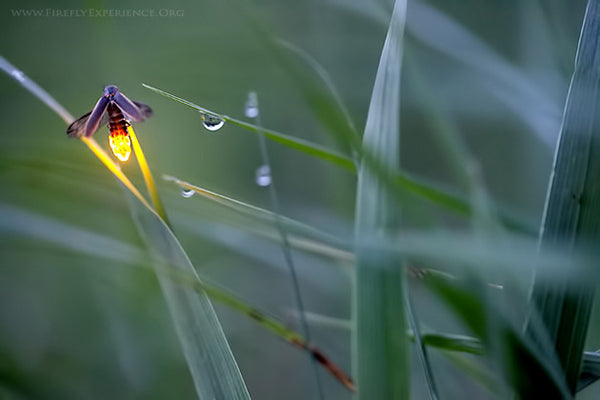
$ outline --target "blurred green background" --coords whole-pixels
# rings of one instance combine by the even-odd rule
[[[266,127],[333,148],[338,146],[304,101],[297,85],[250,27],[246,7],[276,36],[298,46],[317,60],[330,74],[359,131],[363,127],[392,3],[384,0],[292,0],[171,2],[61,1],[52,3],[6,1],[0,7],[0,54],[44,88],[77,118],[92,108],[106,84],[116,84],[129,98],[147,103],[155,110],[154,118],[135,126],[179,239],[201,276],[225,287],[247,301],[299,330],[289,277],[278,245],[252,234],[253,223],[195,196],[183,199],[178,188],[160,178],[164,173],[252,204],[269,208],[267,190],[254,184],[255,170],[261,163],[256,135],[227,124],[215,134],[203,129],[199,113],[142,88],[141,82],[161,88],[216,112],[241,118],[248,91],[258,92],[262,122]],[[63,121],[8,76],[2,74],[0,105],[2,143],[0,158],[0,398],[59,398],[66,399],[195,398],[194,389],[157,282],[149,269],[132,268],[143,248],[119,183],[78,140],[67,140]],[[404,74],[402,97],[402,165],[405,170],[455,188],[442,146],[436,143],[420,91],[426,90],[446,109],[481,166],[486,184],[497,203],[534,226],[540,221],[557,133],[586,1],[441,0],[409,3],[406,56],[429,87],[416,85],[409,72]],[[268,143],[282,213],[343,237],[351,237],[354,211],[355,175],[275,143]],[[315,393],[307,357],[240,314],[215,306],[253,399],[305,399]],[[312,312],[343,319],[350,317],[350,276],[348,267],[295,251],[306,308]],[[350,371],[349,331],[314,325],[313,340],[346,371]],[[459,220],[413,198],[405,223],[419,227],[462,224]],[[88,9],[101,10],[152,10],[156,14],[179,12],[182,16],[128,17],[58,17],[57,11]],[[422,293],[418,305],[426,324],[444,319],[446,311]],[[327,374],[322,374],[327,399],[347,399],[351,396]],[[464,378],[439,359],[442,386]],[[141,186],[142,178],[131,160],[123,169]],[[459,32],[449,36],[438,16],[452,20]],[[42,10],[51,16],[16,16],[21,10]],[[107,129],[96,132],[97,141],[106,145]],[[416,372],[414,397],[418,399],[420,378]],[[484,396],[482,389],[473,384],[472,394]]]

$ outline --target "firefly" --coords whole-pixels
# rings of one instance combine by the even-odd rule
[[[142,103],[133,101],[120,92],[117,86],[111,85],[105,87],[103,95],[98,101],[93,109],[76,120],[67,128],[67,136],[77,138],[84,136],[89,138],[94,134],[100,125],[108,124],[110,133],[109,138],[109,144],[113,153],[120,161],[124,162],[128,160],[131,153],[131,141],[129,135],[129,130],[132,122],[140,122],[152,116],[153,112],[151,108],[147,105]]]

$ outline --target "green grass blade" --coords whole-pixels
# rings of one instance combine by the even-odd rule
[[[583,364],[577,387],[578,392],[582,390],[586,387],[600,379],[600,353],[596,352],[585,352],[583,360]]]
[[[368,236],[385,237],[394,228],[393,224],[397,221],[397,206],[393,203],[384,183],[363,164],[360,168],[358,182],[355,229],[357,246],[357,257],[354,294],[354,316],[356,327],[353,333],[353,365],[358,385],[358,399],[408,399],[410,392],[409,346],[406,336],[406,320],[404,310],[404,293],[403,271],[400,267],[399,259],[386,252],[373,252],[361,247],[361,241]],[[393,174],[397,171],[399,159],[399,131],[400,85],[403,35],[406,15],[406,1],[398,0],[395,5],[393,14],[382,52],[373,91],[364,134],[363,143],[385,167],[388,174]]]
[[[35,96],[55,112],[69,125],[74,119],[68,111],[43,89],[21,71],[7,61],[4,57],[0,56],[0,69],[4,71]]]
[[[329,150],[322,146],[310,142],[268,129],[263,128],[238,119],[211,111],[179,97],[149,85],[143,84],[144,87],[153,91],[165,97],[169,98],[196,110],[201,113],[215,116],[227,122],[256,133],[262,133],[269,139],[289,147],[324,160],[328,161],[347,169],[354,170],[354,164],[351,158],[345,156],[333,151]]]
[[[410,175],[404,172],[395,171],[393,175],[385,175],[384,169],[370,152],[358,149],[357,153],[362,153],[365,164],[381,177],[383,182],[397,198],[401,199],[406,191],[421,197],[442,208],[449,210],[458,214],[467,216],[471,214],[471,207],[464,197],[434,184]],[[352,158],[345,156],[316,144],[268,129],[261,128],[255,125],[204,108],[189,101],[157,88],[143,83],[143,86],[157,93],[187,106],[201,113],[213,115],[235,125],[255,133],[264,133],[267,138],[289,147],[337,165],[343,168],[354,171],[355,165]],[[500,210],[500,217],[506,226],[518,231],[528,233],[535,233],[536,229],[530,224],[522,221],[510,213]]]
[[[566,243],[575,251],[600,241],[600,191],[598,187],[600,180],[600,114],[597,107],[600,102],[600,76],[597,71],[600,52],[597,44],[600,33],[600,1],[590,0],[586,12],[575,62],[575,69],[568,94],[545,207],[540,243],[543,249]],[[573,282],[572,273],[565,268],[564,277],[553,282],[534,282],[532,301],[537,308],[550,336],[572,393],[576,390],[594,295],[594,287],[581,281]],[[542,263],[538,269],[537,276],[545,274],[545,267]]]
[[[245,215],[247,215],[264,222],[272,223],[275,217],[274,213],[270,211],[244,202],[189,183],[174,177],[165,175],[163,178],[168,181],[172,181],[180,187],[191,190],[205,198],[215,202]],[[303,223],[287,217],[279,216],[280,220],[286,229],[290,229],[294,233],[302,235],[314,240],[320,241],[324,245],[329,245],[339,249],[349,250],[351,247],[348,242],[341,239],[333,235]]]
[[[425,282],[456,314],[483,344],[485,353],[492,353],[495,346],[501,346],[502,352],[501,369],[497,378],[501,377],[523,398],[570,398],[566,383],[561,375],[560,366],[556,357],[541,351],[530,338],[522,334],[520,329],[504,315],[503,311],[487,300],[484,292],[480,291],[477,286],[470,284],[460,284],[432,275],[428,275]],[[491,354],[493,360],[497,359]]]
[[[163,272],[165,266],[176,267],[195,275],[195,271],[183,249],[169,228],[160,217],[131,186],[126,193],[130,197],[131,210],[150,251],[154,257],[156,272],[174,320],[177,331],[200,399],[226,398],[231,399],[250,399],[249,394],[216,315],[206,293],[194,291],[173,283]],[[1,58],[0,68],[15,77],[17,81],[61,116],[68,124],[72,119],[68,112],[45,91]]]
[[[201,291],[195,291],[172,281],[164,271],[172,267],[194,276],[200,280],[183,249],[167,225],[152,211],[130,196],[131,208],[134,219],[153,257],[157,275],[175,324],[178,335],[200,399],[250,399],[249,394],[211,303],[206,293]]]
[[[427,332],[421,334],[421,339],[425,345],[442,350],[448,351],[459,352],[477,355],[482,355],[484,351],[483,345],[479,339],[473,337],[462,335]]]
[[[439,399],[437,388],[434,377],[425,342],[424,342],[419,323],[413,306],[408,287],[404,287],[405,295],[405,307],[407,319],[413,333],[413,340],[415,344],[418,357],[422,367],[430,400],[435,400]]]
[[[407,30],[420,41],[468,67],[472,72],[472,78],[488,89],[490,94],[496,97],[527,124],[543,143],[550,148],[554,145],[555,135],[554,129],[558,124],[560,116],[560,108],[556,98],[546,91],[544,87],[536,85],[532,79],[497,53],[493,49],[464,27],[429,4],[422,2],[415,2],[411,8],[411,17],[408,22]],[[429,29],[433,25],[437,29]]]
[[[155,273],[157,266],[151,266],[146,253],[140,248],[92,231],[87,230],[7,204],[0,203],[0,235],[18,235],[44,241],[74,252],[103,259],[112,262],[116,262]],[[213,300],[225,305],[235,311],[252,319],[262,327],[294,346],[310,354],[317,352],[324,358],[318,360],[323,367],[350,390],[353,390],[352,380],[318,348],[309,344],[301,334],[289,328],[283,323],[235,296],[225,289],[217,285],[198,279],[196,275],[185,271],[165,266],[160,272],[176,283],[200,293],[205,293]]]

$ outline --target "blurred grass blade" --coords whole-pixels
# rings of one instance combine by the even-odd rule
[[[585,352],[583,360],[583,364],[577,387],[578,392],[582,390],[586,387],[600,379],[600,352]]]
[[[268,129],[264,129],[250,123],[208,110],[193,103],[169,93],[143,83],[143,86],[163,96],[174,100],[199,112],[212,115],[243,128],[256,133],[264,133],[266,137],[279,143],[340,166],[346,169],[355,171],[355,165],[352,159],[318,145],[281,133]],[[437,185],[415,177],[403,172],[395,171],[393,175],[389,175],[382,180],[396,198],[402,198],[404,191],[413,193],[444,209],[446,209],[461,215],[470,215],[471,207],[464,197],[442,188]],[[505,225],[515,230],[527,233],[535,232],[535,228],[504,211],[500,215]],[[362,160],[379,176],[385,175],[383,168],[368,150]],[[357,152],[365,152],[364,149]]]
[[[405,307],[407,319],[413,333],[413,340],[416,346],[416,351],[422,367],[430,400],[436,400],[439,398],[431,365],[429,359],[426,345],[423,339],[418,320],[409,294],[408,286],[405,285],[404,291],[405,299]]]
[[[59,115],[67,124],[70,124],[74,119],[70,113],[42,88],[29,78],[20,70],[15,67],[4,58],[5,57],[0,56],[0,68],[13,78],[20,84]]]
[[[486,300],[485,294],[473,285],[460,284],[456,282],[452,282],[435,275],[427,275],[425,282],[431,290],[445,302],[477,337],[481,338],[486,354],[496,346],[500,346],[502,353],[500,374],[523,399],[536,398],[556,398],[567,399],[571,398],[566,383],[561,375],[560,366],[556,358],[543,352],[506,317],[500,308],[494,307],[494,304]],[[492,361],[497,359],[491,353]],[[489,318],[494,322],[489,324]]]
[[[600,52],[598,41],[600,34],[600,0],[590,0],[587,7],[575,62],[575,68],[568,94],[546,202],[540,239],[541,250],[565,243],[575,252],[590,245],[596,246],[600,239],[600,191],[598,187],[600,180],[600,113],[597,108],[600,103],[600,76],[597,71]],[[574,282],[572,272],[565,267],[563,277],[553,281],[534,281],[532,303],[538,310],[552,341],[572,393],[576,390],[593,301],[594,286],[581,280]],[[536,273],[538,278],[545,274],[545,266],[540,264]]]
[[[353,120],[336,87],[333,82],[333,80],[324,67],[320,64],[304,50],[284,40],[277,40],[277,43],[299,56],[304,61],[307,63],[325,85],[329,92],[331,98],[331,102],[336,105],[346,122],[347,127],[351,130],[354,137],[358,138],[358,133]]]
[[[0,202],[0,233],[10,235],[24,235],[28,237],[49,242],[66,249],[94,257],[100,257],[109,261],[131,264],[145,263],[148,259],[144,251],[140,248],[108,236],[67,224],[61,221],[28,211],[22,208]]]
[[[113,262],[124,263],[139,268],[154,272],[156,267],[150,266],[146,252],[139,248],[104,235],[67,224],[61,221],[40,215],[11,205],[0,203],[0,235],[21,235],[52,243],[64,249]],[[290,329],[281,322],[238,298],[219,286],[200,280],[194,275],[179,269],[167,268],[161,272],[174,282],[198,292],[205,293],[214,301],[219,302],[257,322],[261,326],[292,345],[314,355],[319,354],[317,361],[349,390],[354,390],[351,378],[347,375],[317,347],[308,344],[302,335]]]
[[[472,71],[470,78],[485,86],[491,95],[497,98],[526,123],[544,144],[550,147],[554,146],[555,133],[560,117],[560,107],[555,96],[542,85],[536,85],[535,80],[510,63],[489,46],[459,23],[428,3],[421,1],[410,2],[407,31],[421,42],[469,67]],[[376,4],[372,1],[350,0],[328,0],[333,4],[357,13],[362,17],[367,16],[380,23],[386,24],[389,9],[381,4]],[[564,25],[557,24],[558,29]],[[474,109],[470,106],[467,110]]]
[[[121,182],[128,190],[132,213],[140,231],[154,257],[156,272],[175,323],[176,328],[200,399],[249,399],[250,397],[221,327],[206,294],[202,292],[198,293],[174,283],[164,273],[165,267],[176,267],[195,275],[195,271],[188,258],[170,229],[114,162],[92,138],[81,138],[90,149]],[[19,82],[63,117],[66,123],[70,123],[72,118],[55,100],[42,89],[28,79],[22,78]],[[3,69],[10,73],[4,59],[0,59]],[[139,154],[144,157],[138,145]],[[20,73],[19,77],[25,76]]]
[[[354,295],[354,321],[357,327],[353,332],[353,365],[358,386],[358,399],[408,399],[410,392],[409,346],[406,336],[406,321],[404,311],[404,291],[403,272],[399,259],[388,252],[374,252],[362,247],[362,240],[368,237],[386,237],[397,221],[397,205],[393,203],[383,182],[363,163],[359,171],[357,193],[355,235],[357,256]],[[371,151],[386,169],[388,174],[393,174],[398,170],[399,156],[399,131],[400,85],[403,37],[406,14],[406,0],[397,0],[383,48],[372,94],[362,145]]]
[[[481,355],[484,354],[484,349],[480,340],[473,337],[463,335],[438,333],[432,332],[428,332],[424,333],[421,333],[421,341],[427,346],[436,348],[441,350],[466,353],[477,355]]]
[[[246,215],[253,217],[262,221],[272,223],[275,217],[273,212],[209,190],[200,187],[174,177],[164,175],[163,179],[176,183],[179,187],[191,190],[207,199],[211,200],[226,207]],[[303,223],[287,217],[279,216],[285,227],[298,234],[304,235],[311,239],[319,241],[323,244],[333,246],[338,249],[351,250],[351,247],[349,243],[333,235]]]
[[[249,394],[216,315],[206,293],[201,291],[195,291],[172,281],[164,271],[174,268],[193,275],[199,281],[198,277],[186,254],[169,228],[155,213],[129,196],[134,219],[153,257],[157,275],[175,324],[178,335],[200,399],[250,399]]]
[[[534,82],[520,70],[509,63],[473,34],[434,7],[423,2],[412,2],[407,27],[408,31],[419,40],[452,58],[467,65],[475,72],[472,78],[477,80],[487,87],[490,93],[505,104],[527,124],[543,143],[550,147],[554,146],[555,132],[560,116],[559,104],[553,100],[552,96],[540,86],[536,86]]]
[[[498,385],[492,373],[486,367],[466,355],[450,351],[441,350],[439,353],[458,368],[464,373],[491,393],[496,394],[496,398],[500,398],[498,395]]]
[[[153,91],[165,97],[169,98],[196,110],[201,113],[212,115],[232,124],[256,133],[263,133],[267,138],[284,145],[338,165],[346,169],[354,170],[355,166],[351,158],[345,156],[333,151],[329,150],[322,146],[310,142],[268,129],[262,128],[244,121],[240,120],[208,110],[193,103],[169,93],[146,84],[143,84],[144,87]]]

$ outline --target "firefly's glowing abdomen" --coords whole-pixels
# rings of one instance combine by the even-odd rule
[[[128,132],[130,124],[118,108],[112,104],[108,106],[109,120],[109,128],[110,132],[109,139],[109,144],[113,153],[120,161],[124,162],[129,159],[131,152],[131,142]]]

